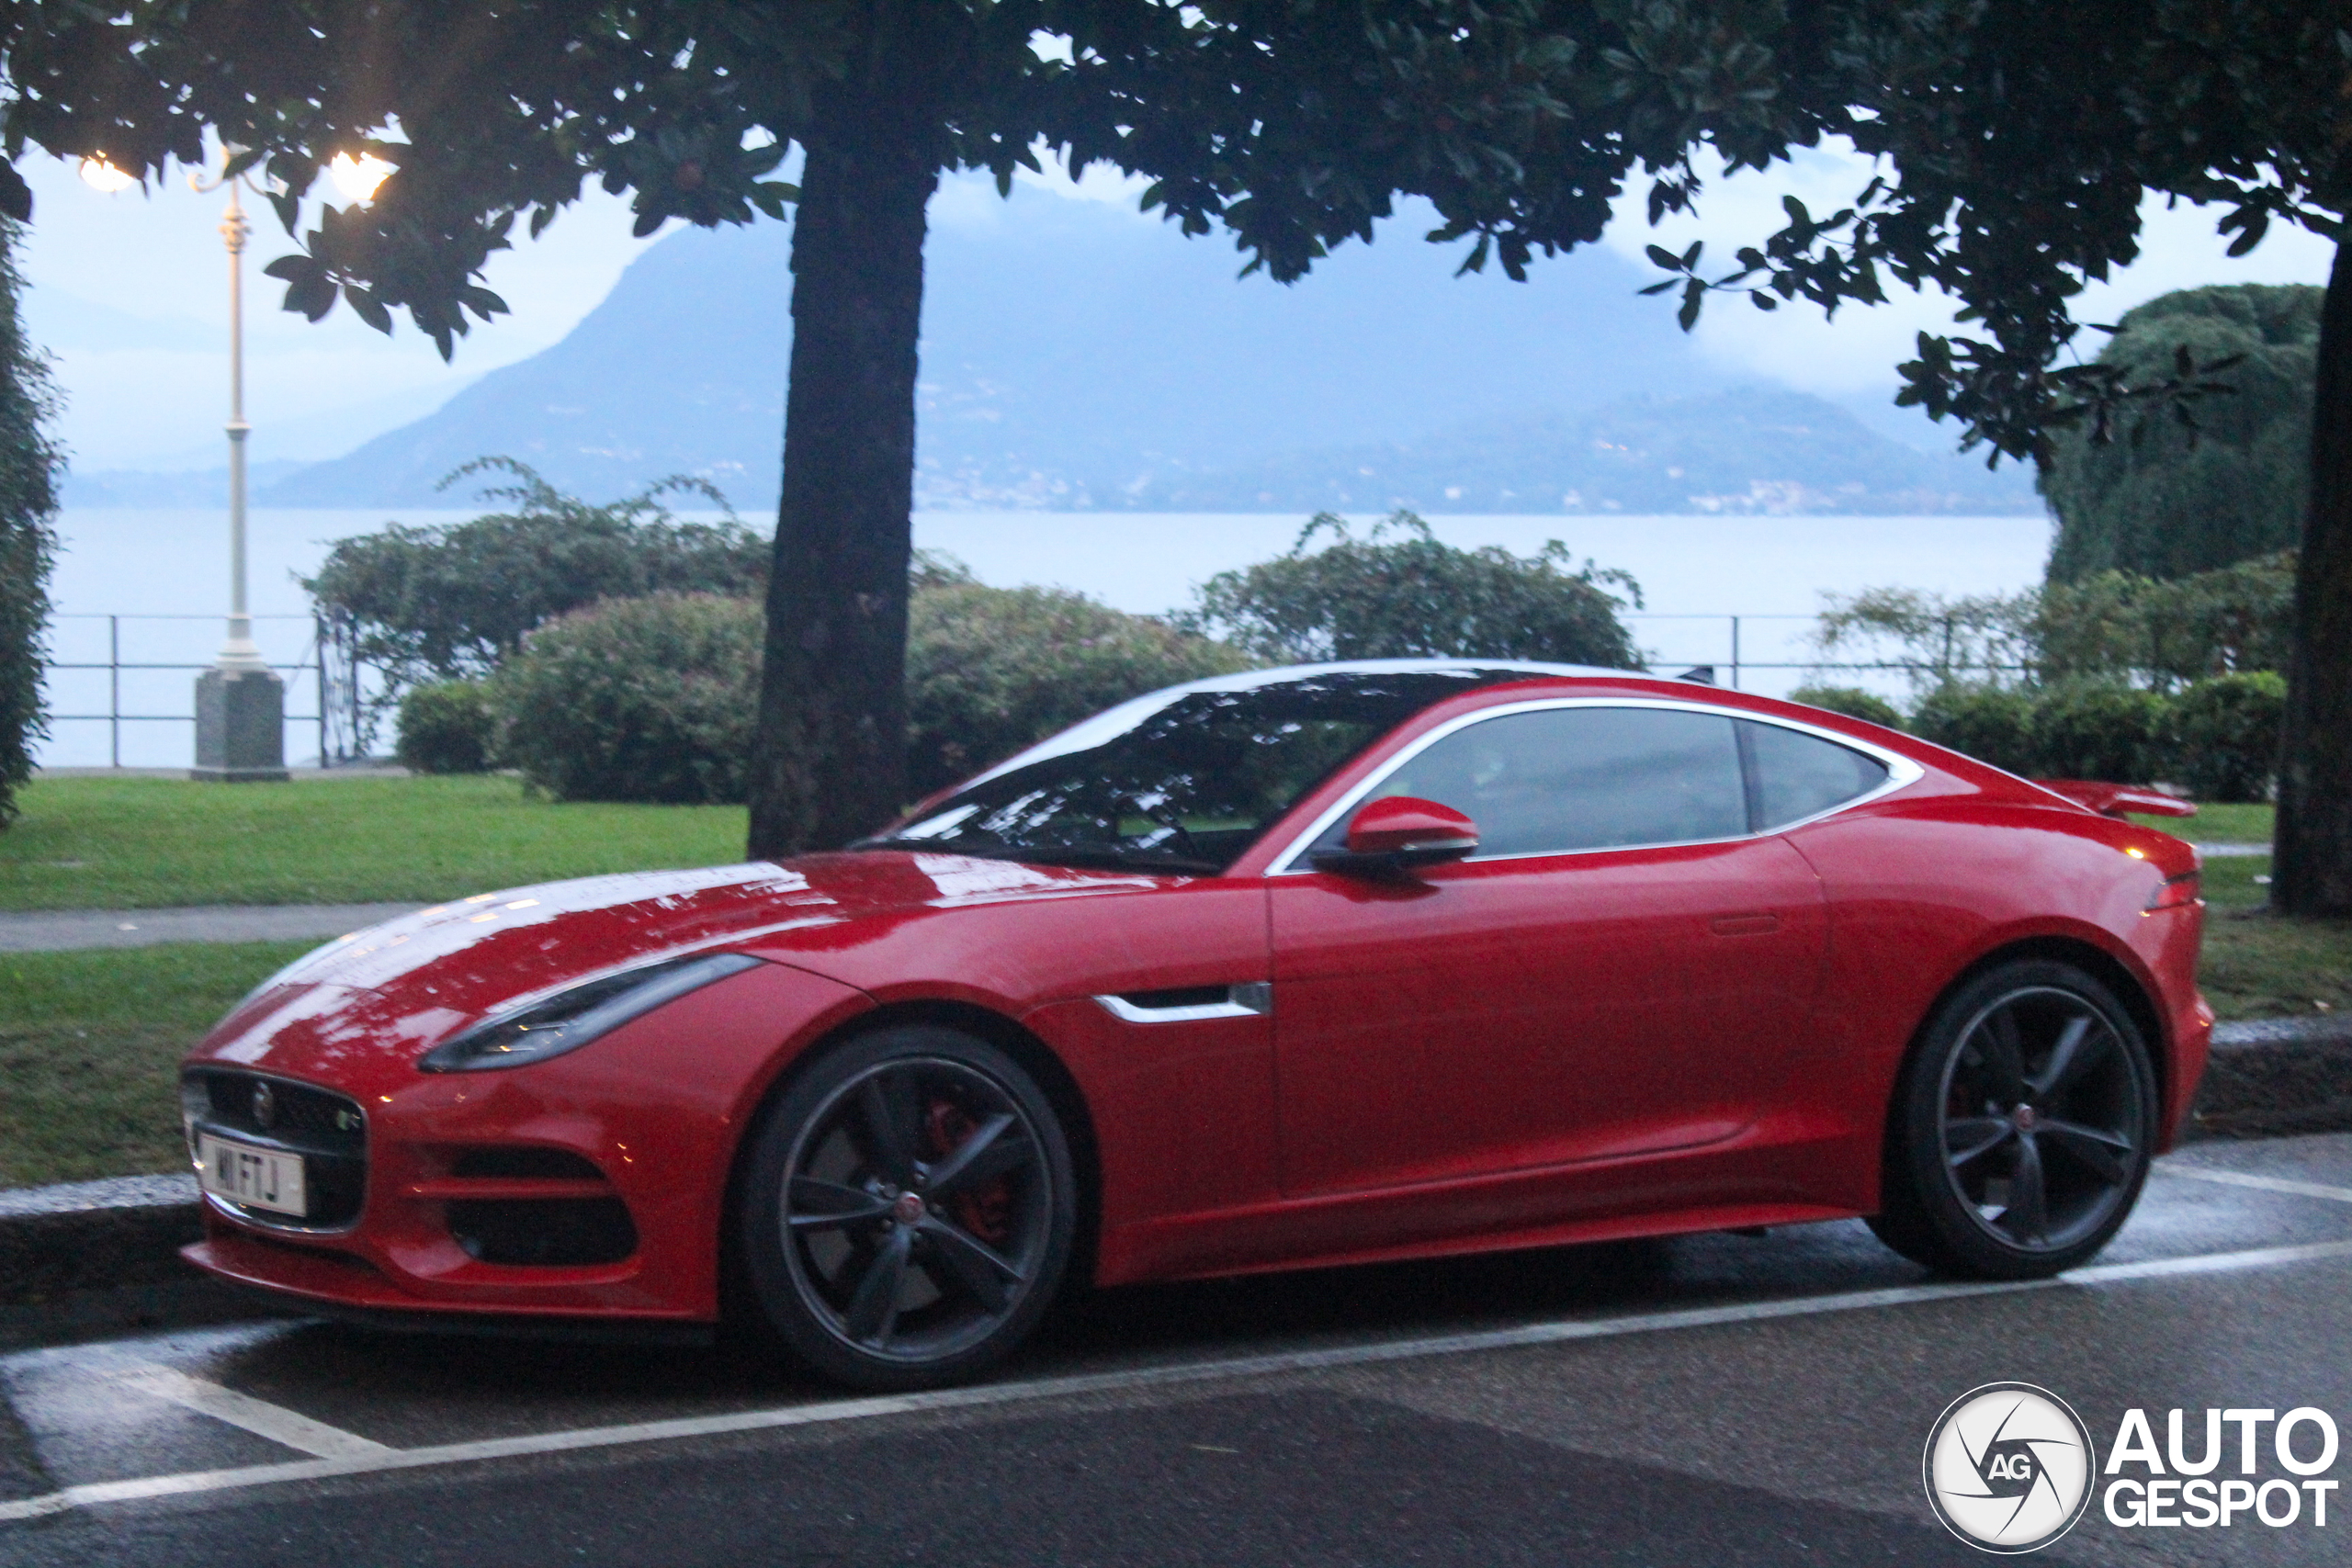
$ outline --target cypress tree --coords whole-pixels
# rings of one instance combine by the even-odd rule
[[[2059,520],[2049,569],[2052,581],[2075,583],[2112,569],[2161,579],[2192,575],[2296,547],[2309,496],[2312,414],[2322,288],[2310,286],[2233,285],[2179,289],[2127,312],[2098,360],[2120,367],[2133,384],[2156,381],[2172,372],[2181,347],[2204,365],[2237,355],[2239,363],[2212,376],[2232,391],[2198,400],[2193,429],[2165,409],[2151,408],[2121,415],[2112,442],[2095,445],[2084,425],[2055,431],[2039,485]]]
[[[42,427],[56,405],[46,355],[26,341],[19,307],[23,284],[15,261],[20,224],[0,218],[0,830],[17,816],[16,793],[30,778],[33,744],[48,733],[42,697],[42,668],[50,608],[46,587],[55,551],[56,481],[63,458]]]

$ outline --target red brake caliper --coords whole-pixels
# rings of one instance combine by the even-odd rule
[[[951,1198],[947,1205],[961,1227],[990,1246],[1002,1246],[1008,1238],[1012,1199],[1009,1178],[1001,1176],[977,1187],[969,1187]],[[923,1124],[930,1163],[937,1164],[967,1140],[977,1129],[977,1122],[960,1107],[946,1100],[933,1100],[927,1108]]]

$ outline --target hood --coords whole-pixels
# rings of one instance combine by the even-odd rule
[[[477,1018],[604,974],[686,953],[748,946],[823,973],[822,953],[868,939],[876,924],[928,910],[1135,889],[1164,879],[1143,875],[1039,866],[949,854],[877,851],[688,870],[620,874],[476,895],[345,936],[306,955],[262,984],[210,1033],[204,1048],[217,1059],[251,1060],[285,1029],[424,1049]]]

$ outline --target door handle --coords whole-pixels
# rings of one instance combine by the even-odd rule
[[[1736,936],[1770,933],[1780,929],[1780,920],[1776,914],[1767,911],[1716,916],[1710,920],[1712,933],[1721,936]]]

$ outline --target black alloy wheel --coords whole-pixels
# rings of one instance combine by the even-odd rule
[[[861,1388],[896,1390],[932,1386],[977,1374],[1009,1355],[1034,1328],[1054,1297],[1069,1261],[1077,1199],[1067,1139],[1047,1099],[1018,1061],[990,1043],[949,1029],[918,1026],[885,1030],[854,1040],[809,1065],[771,1105],[754,1138],[741,1197],[741,1245],[754,1292],[768,1322],[797,1357],[831,1380]]]
[[[1904,1073],[1891,1118],[1882,1213],[1870,1223],[1882,1238],[1905,1256],[1948,1272],[1993,1280],[2044,1277],[2078,1265],[2101,1249],[2128,1217],[2146,1178],[2156,1135],[2158,1096],[2146,1046],[2133,1020],[2098,980],[2071,965],[2046,960],[2002,964],[1962,987],[1938,1010]]]

